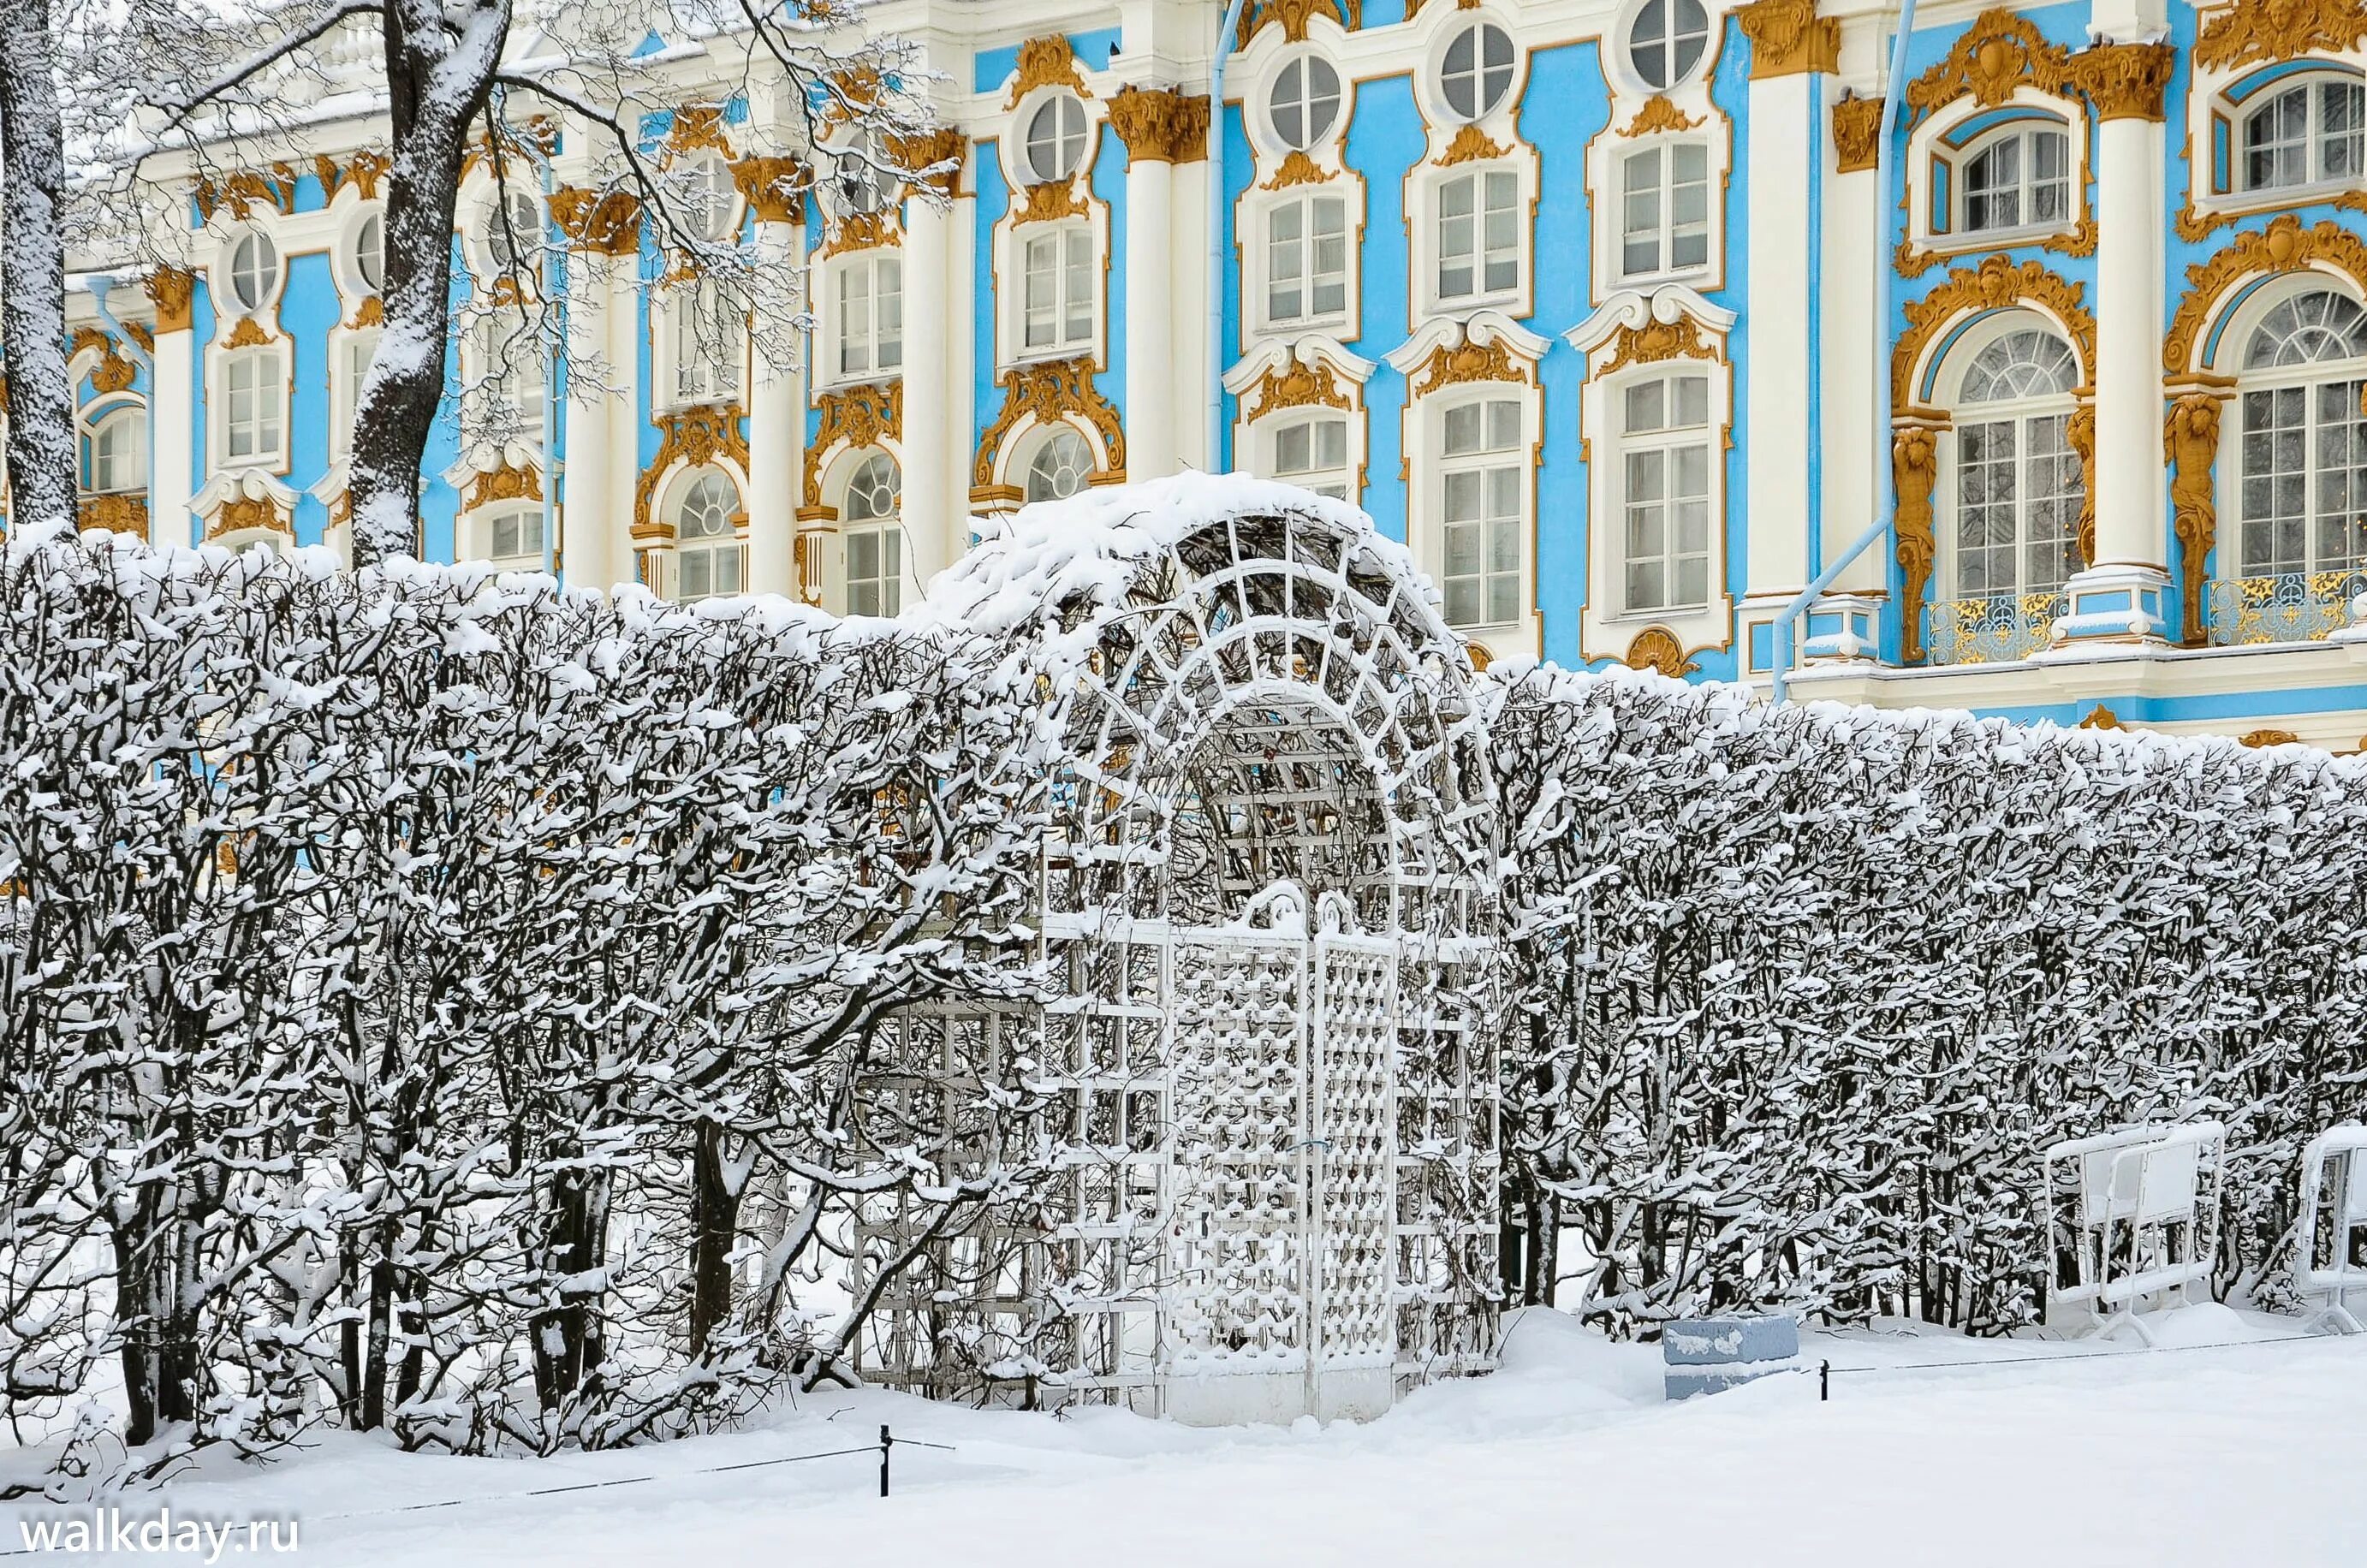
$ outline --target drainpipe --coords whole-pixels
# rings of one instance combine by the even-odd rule
[[[1244,6],[1244,0],[1229,0],[1213,49],[1210,71],[1210,117],[1207,169],[1208,315],[1206,339],[1210,355],[1208,398],[1206,417],[1206,470],[1212,474],[1222,472],[1223,378],[1226,367],[1222,287],[1225,276],[1224,223],[1227,185],[1223,118],[1225,66]]]
[[[1884,85],[1883,112],[1877,149],[1876,267],[1874,307],[1875,355],[1871,369],[1874,383],[1874,521],[1850,547],[1826,567],[1780,614],[1774,627],[1772,693],[1775,702],[1785,701],[1803,615],[1856,558],[1895,530],[1895,496],[1886,470],[1887,441],[1893,414],[1887,369],[1893,274],[1886,240],[1892,205],[1889,199],[1895,162],[1893,143],[1916,9],[1916,0],[1901,0],[1887,76]]]

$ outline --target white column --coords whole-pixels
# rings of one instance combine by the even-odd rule
[[[1204,151],[1180,160],[1170,174],[1171,211],[1180,217],[1169,226],[1175,245],[1171,254],[1170,342],[1172,360],[1168,368],[1175,413],[1172,441],[1177,463],[1206,471],[1214,465],[1214,455],[1206,451],[1206,400],[1216,371],[1212,367],[1207,333],[1208,247],[1206,190],[1210,168]]]
[[[149,537],[156,545],[187,545],[196,543],[195,525],[188,502],[202,480],[193,470],[194,410],[200,391],[195,367],[195,341],[191,320],[192,280],[187,273],[162,267],[147,286],[156,314],[150,378],[149,417],[152,449],[149,491]]]
[[[1809,485],[1812,388],[1810,206],[1804,197],[1811,185],[1819,77],[1806,71],[1771,76],[1755,73],[1750,85],[1748,214],[1750,243],[1747,332],[1750,361],[1747,395],[1749,589],[1753,595],[1795,594],[1809,581]]]
[[[904,468],[901,505],[912,578],[921,584],[950,563],[967,505],[967,483],[948,437],[956,378],[968,376],[968,363],[957,364],[953,348],[952,226],[968,203],[943,204],[917,194],[908,199],[903,254],[905,299],[902,433]]]
[[[604,313],[606,343],[604,356],[612,389],[603,400],[604,446],[578,454],[584,466],[603,460],[607,464],[610,506],[604,525],[606,540],[606,582],[596,582],[588,576],[570,579],[585,586],[606,587],[638,581],[632,531],[640,471],[639,434],[646,416],[637,378],[640,331],[639,321],[639,254],[637,247],[613,258],[607,270],[607,303]]]
[[[1826,145],[1819,332],[1822,375],[1819,378],[1820,467],[1818,488],[1824,563],[1830,564],[1859,538],[1874,519],[1879,499],[1874,484],[1878,466],[1886,477],[1888,452],[1877,453],[1874,427],[1878,370],[1876,326],[1867,303],[1874,296],[1877,266],[1888,264],[1882,236],[1878,178],[1874,160],[1879,128],[1879,99],[1845,99],[1833,107]],[[1886,577],[1886,551],[1872,547],[1849,566],[1832,585],[1836,592],[1879,592]]]
[[[2169,635],[2164,596],[2167,590],[2160,349],[2164,304],[2162,97],[2172,59],[2167,45],[2101,44],[2077,56],[2084,86],[2100,113],[2094,455],[2088,479],[2095,504],[2095,558],[2066,588],[2067,612],[2055,627],[2055,638],[2157,642]]]
[[[804,398],[792,326],[765,320],[758,323],[749,372],[749,493],[746,499],[748,584],[752,592],[796,596],[800,592],[796,555],[797,507],[800,492]],[[787,221],[759,220],[755,227],[759,264],[769,271],[798,265],[800,230]]]
[[[1130,149],[1126,185],[1127,231],[1126,256],[1127,299],[1124,326],[1127,336],[1126,420],[1127,478],[1133,481],[1172,475],[1180,468],[1176,412],[1172,398],[1175,369],[1172,329],[1173,280],[1172,165],[1164,149]]]
[[[561,580],[571,586],[606,589],[617,579],[611,539],[618,533],[608,458],[612,397],[600,377],[571,373],[563,410],[564,503],[561,513],[560,560]],[[580,367],[606,358],[607,320],[611,308],[609,272],[632,263],[579,248],[567,258],[571,273],[567,316],[569,355]]]

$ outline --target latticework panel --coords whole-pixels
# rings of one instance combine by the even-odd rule
[[[1316,941],[1318,984],[1315,1144],[1318,1158],[1318,1198],[1313,1235],[1319,1260],[1316,1321],[1319,1359],[1324,1365],[1389,1365],[1393,1359],[1391,1234],[1395,1182],[1392,1092],[1398,953],[1393,941],[1325,936]]]
[[[1307,974],[1303,940],[1243,931],[1178,937],[1174,948],[1172,996],[1173,1224],[1167,1322],[1167,1361],[1174,1372],[1284,1371],[1305,1367],[1306,1277],[1301,1236],[1307,1181],[1305,1061]]]
[[[1487,976],[1475,953],[1448,961],[1433,955],[1409,956],[1400,966],[1395,1109],[1398,1159],[1395,1233],[1399,1367],[1410,1379],[1477,1369],[1491,1359],[1501,1292],[1498,1258],[1500,1173],[1498,1066],[1492,1032],[1484,1028]]]

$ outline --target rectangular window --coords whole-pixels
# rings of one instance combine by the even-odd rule
[[[234,355],[224,368],[227,397],[225,450],[228,458],[254,460],[277,457],[281,444],[283,383],[278,352],[271,349],[255,349]]]
[[[1683,142],[1631,152],[1623,162],[1620,270],[1624,277],[1687,270],[1707,265],[1708,258],[1710,187],[1707,146],[1698,142]]]
[[[1511,170],[1470,173],[1444,182],[1438,190],[1438,294],[1442,302],[1475,299],[1513,291],[1520,286],[1518,180]]]
[[[538,446],[543,439],[545,371],[542,345],[532,326],[500,317],[480,321],[474,330],[472,380],[463,404],[471,413],[464,421],[473,438],[502,442],[516,440]]]
[[[1347,309],[1348,243],[1345,200],[1337,197],[1314,197],[1281,204],[1269,214],[1267,315],[1271,322],[1292,322],[1341,317]]]
[[[504,513],[493,518],[491,529],[491,554],[494,559],[510,560],[541,557],[543,549],[542,514],[538,511],[520,509]]]
[[[741,384],[741,367],[746,333],[743,315],[717,280],[707,277],[675,295],[669,304],[673,319],[674,387],[676,400],[686,402],[737,397]]]
[[[901,564],[900,529],[892,527],[852,531],[847,536],[847,614],[868,615],[895,615],[900,612]]]
[[[1709,590],[1711,460],[1707,379],[1700,376],[1675,376],[1629,384],[1621,400],[1625,609],[1634,613],[1706,606]]]
[[[1505,626],[1520,619],[1522,497],[1526,467],[1522,456],[1523,415],[1519,402],[1502,400],[1465,404],[1446,411],[1444,419],[1442,502],[1443,583],[1450,626]]]
[[[1068,348],[1089,344],[1093,332],[1092,266],[1093,239],[1089,231],[1080,226],[1033,236],[1025,243],[1023,254],[1023,345],[1029,350]]]
[[[337,406],[330,432],[332,457],[344,457],[350,451],[354,423],[357,413],[361,390],[377,351],[379,334],[376,330],[348,334],[341,343],[338,372],[340,379]]]
[[[900,369],[901,360],[902,302],[900,258],[884,256],[858,260],[845,265],[838,274],[838,308],[839,372],[844,376],[860,376]]]

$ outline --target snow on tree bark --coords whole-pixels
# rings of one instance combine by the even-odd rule
[[[73,393],[67,377],[63,284],[66,169],[58,78],[57,32],[49,0],[0,0],[0,335],[6,351],[6,468],[14,522],[69,522],[76,516],[77,478]]]

